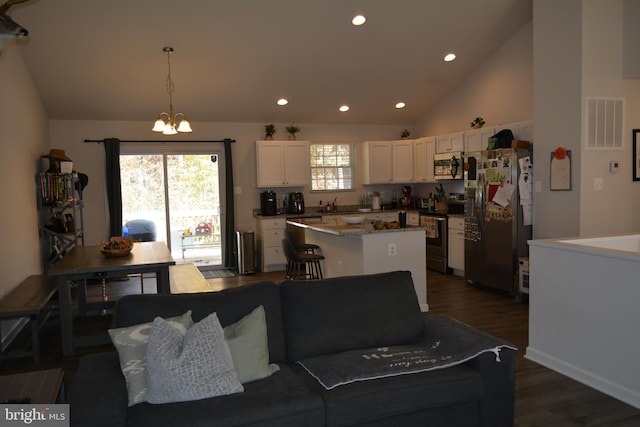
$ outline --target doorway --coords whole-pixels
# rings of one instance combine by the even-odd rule
[[[224,198],[224,150],[196,147],[190,148],[138,146],[134,144],[122,144],[120,162],[122,194],[123,226],[139,224],[141,220],[152,225],[155,230],[155,240],[166,242],[176,263],[195,263],[201,270],[219,268],[224,265],[224,210],[220,204]]]

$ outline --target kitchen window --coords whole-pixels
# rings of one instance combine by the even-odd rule
[[[345,144],[333,143],[325,144],[310,144],[310,151],[311,181],[311,191],[318,191],[352,190],[354,185],[353,179],[354,173],[354,144],[350,143]]]

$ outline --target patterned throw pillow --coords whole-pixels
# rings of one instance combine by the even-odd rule
[[[147,382],[148,386],[147,401],[155,404],[196,400],[217,396],[236,393],[244,391],[242,384],[238,381],[229,349],[224,337],[224,332],[215,313],[212,313],[200,322],[196,323],[183,334],[164,319],[157,317],[154,321],[147,349]]]
[[[146,359],[147,345],[152,327],[152,322],[127,327],[107,330],[111,339],[118,352],[121,369],[125,378],[128,392],[128,406],[132,406],[138,403],[146,401],[147,386],[146,373],[147,362]],[[193,325],[191,311],[188,311],[181,316],[167,319],[173,326],[183,334]]]

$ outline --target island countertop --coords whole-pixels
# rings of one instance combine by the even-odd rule
[[[386,228],[378,230],[374,228],[372,221],[366,218],[359,224],[349,224],[340,217],[335,217],[329,218],[307,218],[291,219],[287,220],[287,224],[324,233],[340,236],[355,236],[367,234],[404,232],[411,231],[424,230],[424,227],[412,226],[407,225],[405,228],[396,228],[388,229]]]

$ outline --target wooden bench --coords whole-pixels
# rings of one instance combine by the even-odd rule
[[[48,306],[51,299],[57,292],[57,285],[56,280],[43,275],[32,275],[22,282],[0,301],[0,320],[27,318],[31,323],[31,351],[14,351],[6,353],[0,353],[0,359],[5,359],[29,356],[32,356],[34,361],[38,362],[40,354],[39,329],[41,325],[48,317],[51,311],[52,307]]]
[[[194,264],[187,264],[172,265],[169,268],[171,294],[186,293],[211,292],[214,290],[199,270]]]

